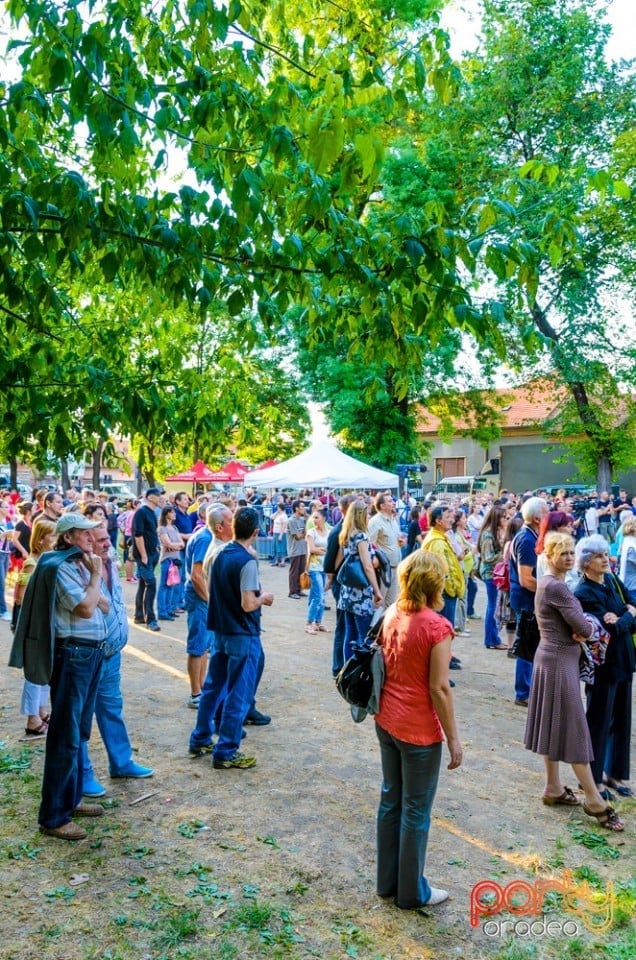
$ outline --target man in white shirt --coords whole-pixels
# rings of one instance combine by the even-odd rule
[[[376,514],[370,519],[368,526],[368,534],[370,542],[379,548],[386,556],[391,568],[391,584],[384,595],[384,605],[385,609],[397,599],[397,585],[396,568],[401,559],[401,551],[399,523],[395,514],[395,506],[391,493],[379,493],[375,499]]]

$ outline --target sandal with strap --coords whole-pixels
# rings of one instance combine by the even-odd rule
[[[611,806],[607,806],[604,810],[596,812],[592,811],[586,804],[583,804],[583,810],[589,816],[595,818],[600,826],[611,831],[618,832],[624,830],[624,825],[614,810]]]
[[[28,736],[38,737],[42,737],[46,735],[48,731],[48,726],[46,722],[42,721],[42,722],[37,728],[25,727],[25,734]]]
[[[565,786],[561,795],[557,797],[543,795],[542,799],[542,803],[549,806],[556,805],[562,805],[571,806],[580,805],[580,801],[569,787]]]

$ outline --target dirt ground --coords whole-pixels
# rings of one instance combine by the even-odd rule
[[[0,769],[2,933],[0,956],[6,960],[121,960],[133,958],[323,957],[355,957],[382,960],[404,958],[576,956],[575,943],[588,944],[593,955],[626,960],[636,952],[634,936],[636,800],[619,803],[627,825],[624,834],[602,836],[580,809],[543,807],[541,761],[522,747],[525,711],[513,704],[513,660],[483,647],[482,621],[470,622],[471,636],[454,641],[464,669],[456,673],[455,703],[465,760],[459,771],[442,769],[427,855],[427,874],[432,884],[449,889],[452,899],[423,915],[399,910],[374,894],[374,823],[380,783],[379,755],[372,719],[356,726],[335,690],[330,671],[332,634],[305,635],[306,602],[288,599],[287,572],[261,562],[263,586],[275,593],[275,603],[263,616],[266,665],[257,705],[274,719],[269,727],[249,727],[243,749],[259,759],[253,770],[216,771],[208,758],[190,759],[186,747],[196,714],[187,707],[188,685],[185,670],[185,618],[163,626],[158,636],[133,625],[123,661],[125,713],[138,760],[154,767],[156,776],[146,781],[110,781],[100,735],[94,730],[90,751],[98,777],[109,787],[107,816],[88,822],[89,839],[73,844],[41,837],[37,831],[37,805],[43,757],[42,742],[23,743],[23,722],[18,713],[21,679],[17,671],[0,667]],[[631,917],[620,916],[608,932],[591,936],[580,922],[576,942],[524,931],[470,925],[470,891],[478,881],[490,878],[502,885],[543,875],[562,876],[565,868],[587,871],[598,886],[616,880]],[[0,639],[6,664],[10,642],[8,624],[1,623]],[[135,586],[124,584],[130,618]],[[557,905],[550,916],[578,920]],[[484,590],[480,584],[477,610],[483,614]],[[325,614],[325,625],[333,627],[335,609]],[[575,788],[570,769],[564,769],[564,781]],[[132,807],[130,802],[151,792],[155,794]]]

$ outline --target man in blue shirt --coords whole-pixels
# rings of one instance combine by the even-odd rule
[[[238,749],[242,738],[243,726],[253,700],[262,648],[260,634],[261,606],[272,606],[274,595],[261,591],[257,562],[253,548],[259,529],[259,517],[255,508],[245,507],[235,513],[232,520],[233,539],[214,554],[210,570],[208,627],[215,632],[208,672],[200,699],[196,726],[190,737],[190,754],[197,756],[213,752],[213,766],[218,769],[247,769],[256,763],[255,758],[243,755]],[[214,719],[220,706],[220,717],[217,724],[218,740],[213,749],[211,740],[215,725]]]
[[[542,519],[549,511],[547,503],[539,497],[531,497],[522,506],[523,525],[513,540],[510,555],[510,605],[516,616],[517,630],[513,648],[516,657],[515,682],[515,705],[527,707],[532,677],[533,660],[539,641],[539,633],[534,611],[536,587],[536,566],[537,562],[536,545]]]
[[[198,530],[188,541],[185,552],[185,570],[186,574],[185,603],[188,624],[187,647],[187,667],[191,689],[188,706],[194,709],[198,709],[203,684],[206,676],[208,664],[208,656],[214,637],[213,632],[207,628],[209,594],[207,577],[204,571],[204,561],[208,550],[213,541],[227,542],[232,539],[232,513],[228,508],[220,504],[202,504],[199,512],[205,517],[206,525]]]

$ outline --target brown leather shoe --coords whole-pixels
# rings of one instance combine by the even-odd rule
[[[99,817],[103,815],[105,811],[103,806],[99,804],[93,804],[81,802],[74,810],[72,816],[75,817]]]
[[[69,822],[58,827],[52,828],[40,826],[40,832],[45,835],[66,840],[80,840],[87,837],[87,832],[72,822]]]

